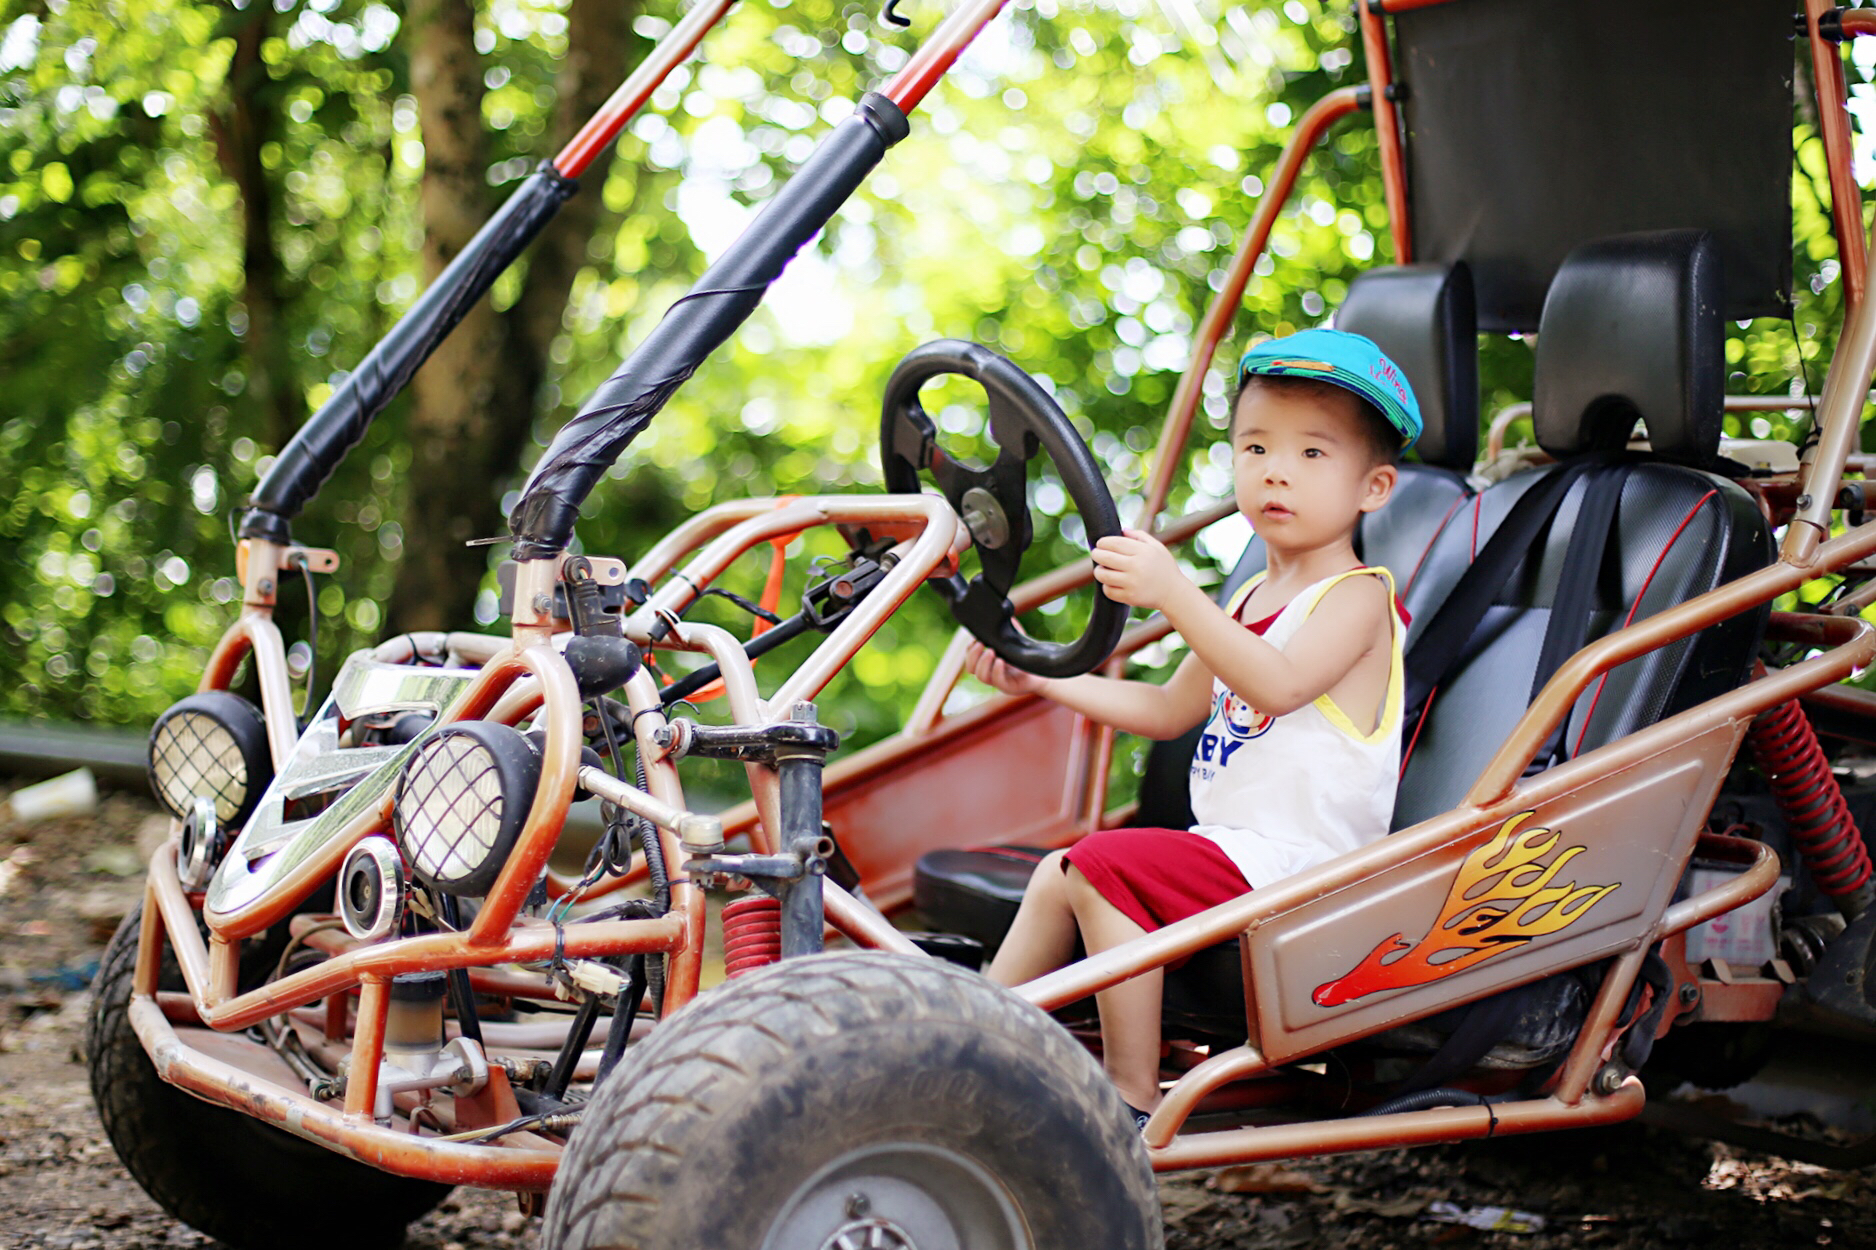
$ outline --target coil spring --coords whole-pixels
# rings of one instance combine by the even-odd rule
[[[1812,726],[1795,698],[1756,717],[1746,735],[1758,766],[1767,777],[1799,851],[1816,884],[1824,893],[1840,897],[1856,892],[1870,881],[1873,867],[1861,835]]]
[[[779,961],[781,954],[781,911],[779,899],[757,894],[726,905],[723,910],[722,919],[725,942],[725,964],[727,977],[732,979],[763,966]]]

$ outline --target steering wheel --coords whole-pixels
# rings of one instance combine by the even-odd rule
[[[919,493],[919,473],[926,470],[967,527],[979,554],[981,572],[967,581],[959,574],[931,580],[960,624],[1012,666],[1043,676],[1068,677],[1091,671],[1111,654],[1125,628],[1127,609],[1094,585],[1095,603],[1084,633],[1069,643],[1053,643],[1029,637],[1018,630],[1008,594],[1033,535],[1026,493],[1026,465],[1041,448],[1053,463],[1092,543],[1121,532],[1118,510],[1091,453],[1061,409],[1031,377],[1007,358],[972,343],[941,339],[916,348],[899,363],[887,384],[882,417],[881,448],[885,487],[893,493]],[[947,456],[937,444],[935,426],[918,401],[919,389],[930,379],[952,373],[976,380],[988,396],[989,428],[999,452],[989,469],[973,469]]]

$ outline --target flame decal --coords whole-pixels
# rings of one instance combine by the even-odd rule
[[[1311,999],[1321,1007],[1335,1007],[1383,991],[1434,982],[1573,924],[1604,897],[1619,888],[1619,883],[1606,885],[1550,884],[1564,866],[1587,847],[1567,847],[1547,865],[1541,861],[1557,846],[1561,835],[1545,827],[1519,829],[1535,812],[1527,811],[1507,820],[1495,835],[1468,855],[1452,883],[1438,917],[1422,940],[1408,943],[1399,932],[1382,941],[1349,973],[1316,987]]]

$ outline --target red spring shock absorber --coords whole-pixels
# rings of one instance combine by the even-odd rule
[[[763,966],[779,961],[781,954],[781,906],[779,900],[762,894],[755,894],[724,906],[722,920],[725,942],[725,964],[727,977],[732,979]]]
[[[1860,833],[1815,732],[1795,698],[1756,717],[1746,737],[1760,770],[1766,775],[1798,849],[1817,885],[1847,914],[1854,915],[1869,903],[1872,864]]]

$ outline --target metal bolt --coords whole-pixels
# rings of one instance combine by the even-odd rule
[[[800,722],[811,723],[818,723],[818,710],[815,704],[805,700],[796,703],[791,712],[791,719]]]
[[[1699,987],[1695,982],[1682,983],[1679,989],[1679,997],[1681,1004],[1690,1008],[1700,1002],[1701,994]]]
[[[1814,502],[1812,496],[1808,494],[1804,494],[1797,497],[1795,501],[1795,505],[1798,510],[1802,511],[1810,508]]]
[[[1615,1094],[1625,1081],[1627,1074],[1619,1065],[1609,1064],[1600,1069],[1596,1077],[1595,1086],[1598,1093],[1606,1096]]]
[[[272,595],[275,591],[275,582],[270,578],[262,578],[259,582],[257,587],[260,594],[265,595]]]
[[[848,1196],[845,1206],[846,1216],[851,1219],[861,1219],[870,1211],[870,1200],[862,1193],[857,1192]]]
[[[538,614],[544,615],[550,613],[554,607],[552,597],[545,593],[537,593],[532,602],[533,610]]]

